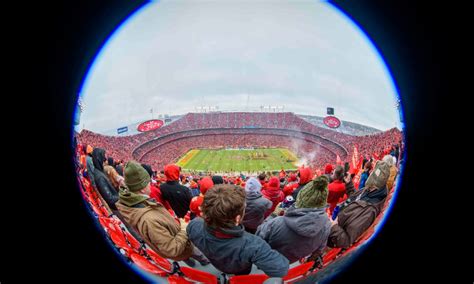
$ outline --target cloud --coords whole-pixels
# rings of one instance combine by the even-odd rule
[[[154,108],[156,114],[182,114],[194,111],[197,105],[218,105],[221,110],[258,110],[260,105],[285,105],[285,110],[303,114],[324,115],[327,106],[333,106],[341,119],[358,122],[383,129],[392,128],[398,121],[398,114],[393,107],[395,91],[383,65],[371,46],[351,24],[325,2],[307,1],[247,1],[165,1],[150,4],[117,32],[107,44],[91,70],[81,93],[86,107],[81,119],[88,129],[99,131],[115,128],[151,117],[150,108]]]

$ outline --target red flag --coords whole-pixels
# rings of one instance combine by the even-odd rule
[[[339,155],[337,155],[336,158],[336,164],[338,165],[342,165],[342,162]]]

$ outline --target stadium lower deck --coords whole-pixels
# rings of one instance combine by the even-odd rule
[[[237,276],[225,274],[218,270],[211,264],[202,267],[197,261],[194,267],[190,267],[182,261],[176,262],[163,258],[150,249],[145,243],[141,243],[129,232],[127,228],[111,211],[101,197],[91,185],[88,179],[83,176],[82,170],[78,170],[78,182],[80,186],[81,192],[93,215],[100,225],[105,235],[117,252],[137,271],[152,281],[175,283],[263,283],[268,277],[253,264],[251,274]],[[385,216],[388,214],[398,182],[398,175],[394,185],[390,190],[382,210],[374,222],[356,241],[352,246],[347,249],[336,248],[328,249],[322,256],[322,262],[320,266],[314,267],[314,261],[303,263],[298,261],[291,264],[288,273],[283,279],[283,283],[297,283],[301,281],[310,279],[314,283],[321,280],[327,280],[344,265],[348,264],[363,248],[382,224]]]
[[[85,144],[106,149],[108,155],[117,160],[129,161],[134,160],[151,165],[156,170],[160,171],[165,164],[172,163],[193,149],[228,148],[252,147],[259,148],[288,148],[299,157],[304,157],[311,153],[317,152],[319,154],[307,159],[308,165],[313,171],[321,170],[325,163],[334,163],[338,157],[342,163],[354,156],[355,152],[362,157],[382,157],[388,147],[402,140],[402,133],[395,128],[377,134],[366,136],[353,136],[322,128],[312,124],[291,113],[227,113],[197,114],[189,113],[178,120],[157,130],[126,137],[116,137],[106,136],[84,130],[77,137],[80,144]],[[78,179],[82,193],[94,217],[100,224],[105,235],[117,251],[135,268],[156,280],[163,280],[173,283],[261,283],[268,277],[254,266],[250,275],[246,276],[224,275],[210,264],[202,267],[198,262],[194,268],[189,267],[183,262],[175,262],[161,257],[155,253],[146,245],[139,242],[129,233],[126,227],[110,210],[102,198],[91,186],[87,178],[83,177],[81,170],[78,170]],[[391,189],[382,211],[373,224],[348,250],[330,249],[324,254],[322,267],[313,268],[313,263],[293,263],[287,275],[283,279],[286,284],[309,278],[314,282],[320,280],[331,271],[338,270],[341,262],[348,261],[350,255],[360,251],[382,223],[393,197],[397,182]]]

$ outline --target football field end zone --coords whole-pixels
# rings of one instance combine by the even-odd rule
[[[201,150],[197,149],[193,149],[189,151],[188,151],[184,156],[180,158],[178,162],[176,164],[181,167],[184,168],[188,162],[192,160],[199,152]]]

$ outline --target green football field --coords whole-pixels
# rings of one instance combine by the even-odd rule
[[[226,149],[211,150],[209,149],[195,149],[191,150],[181,157],[177,163],[180,166],[185,170],[227,172],[237,172],[244,171],[248,172],[269,171],[280,171],[282,168],[286,170],[293,170],[297,168],[295,165],[297,158],[289,149],[275,148],[271,149],[246,149],[242,150]]]

